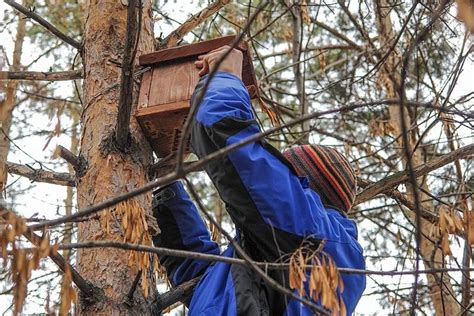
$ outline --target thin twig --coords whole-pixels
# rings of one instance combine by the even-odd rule
[[[228,257],[221,255],[215,255],[189,251],[158,247],[108,240],[93,240],[89,241],[57,245],[59,250],[83,249],[90,248],[113,248],[151,253],[161,255],[201,260],[221,262],[231,264],[244,265],[248,265],[247,260],[232,257]],[[391,270],[386,271],[380,270],[375,270],[348,268],[336,268],[340,273],[349,274],[380,275],[392,276],[397,275],[413,275],[418,272],[415,270],[401,270],[403,271]],[[461,267],[457,268],[437,268],[421,270],[417,271],[421,274],[436,274],[444,272],[474,271],[474,268],[466,268]],[[251,260],[256,266],[273,270],[285,270],[289,268],[289,263],[278,263],[260,262]],[[309,268],[314,267],[314,265],[302,265],[303,268]]]
[[[157,50],[168,48],[176,46],[178,42],[187,34],[203,22],[209,17],[219,11],[223,7],[231,1],[229,0],[216,0],[210,4],[205,8],[196,14],[193,15],[165,38],[157,44]]]
[[[12,0],[4,0],[4,2],[13,7],[17,10],[24,14],[25,16],[29,17],[38,23],[60,39],[77,49],[80,50],[82,49],[82,44],[65,34],[61,32],[58,28],[54,26],[36,13]]]

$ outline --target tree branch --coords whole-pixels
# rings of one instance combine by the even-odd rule
[[[151,304],[151,315],[161,315],[162,311],[172,305],[180,301],[183,302],[192,292],[195,287],[199,281],[201,277],[196,277],[173,288],[167,292],[160,294],[155,298]]]
[[[193,15],[180,26],[159,43],[158,42],[157,48],[158,50],[171,47],[176,46],[178,41],[182,39],[185,35],[191,31],[209,17],[220,10],[223,7],[231,1],[229,0],[216,0],[207,7],[202,10],[197,14]]]
[[[59,144],[56,148],[56,153],[62,158],[70,164],[73,168],[77,175],[81,174],[83,170],[83,163],[79,157],[77,156],[72,152],[66,148],[60,145]]]
[[[58,244],[58,250],[84,249],[97,248],[112,248],[150,253],[169,256],[209,261],[221,262],[229,264],[244,265],[248,266],[249,262],[243,259],[218,255],[182,250],[173,249],[161,247],[148,246],[117,241],[109,240],[93,240],[67,244]],[[416,273],[416,271],[404,271],[388,270],[390,271],[347,268],[336,268],[340,273],[349,274],[391,275],[408,275]],[[289,270],[289,263],[278,263],[254,261],[252,259],[252,263],[262,268],[274,270]],[[445,268],[437,269],[420,270],[419,273],[435,273],[455,271],[474,271],[474,268]],[[314,264],[302,265],[303,268],[313,268]]]
[[[137,8],[137,0],[129,0],[127,12],[127,21],[125,45],[121,71],[121,78],[117,122],[115,133],[115,137],[119,148],[123,151],[127,146],[129,133],[130,117],[133,98],[133,66],[137,39],[139,26],[137,20],[137,16],[136,12]],[[141,11],[141,5],[139,9]]]
[[[409,200],[403,193],[397,190],[392,187],[383,192],[387,196],[398,201],[410,210],[415,211],[416,208],[414,203]],[[435,214],[429,210],[421,206],[420,213],[421,217],[428,221],[432,223],[438,223],[439,217]],[[364,188],[370,187],[375,183],[362,179],[358,178],[357,181],[358,185]]]
[[[408,171],[401,171],[385,178],[369,186],[360,193],[357,197],[355,204],[359,204],[369,200],[379,194],[390,190],[402,183],[403,183],[409,180],[409,175]],[[413,172],[416,177],[422,176],[430,172],[456,160],[468,158],[474,154],[474,144],[471,144],[451,152],[413,169]]]
[[[133,297],[137,287],[141,278],[142,271],[140,270],[139,270],[135,277],[135,278],[130,289],[125,298],[125,302],[128,306],[132,306],[133,304]]]
[[[354,48],[354,49],[362,51],[364,49],[356,43],[350,39],[345,35],[333,28],[332,28],[325,24],[316,20],[317,19],[312,19],[312,22],[316,25],[322,28],[332,34],[336,37],[344,41]]]
[[[11,0],[4,0],[6,3],[22,13],[26,16],[34,20],[53,34],[65,42],[77,49],[80,50],[82,49],[82,44],[67,35],[63,33],[57,28],[36,13],[16,2]]]
[[[80,79],[83,78],[82,70],[70,70],[72,71],[50,72],[43,72],[25,71],[21,72],[9,71],[0,71],[0,80],[25,80],[48,81],[60,81]]]
[[[102,290],[96,287],[84,279],[59,253],[51,252],[49,256],[53,262],[57,265],[62,272],[65,272],[67,268],[71,271],[71,277],[74,284],[78,287],[82,294],[83,299],[90,303],[97,301],[103,298],[104,294]],[[30,242],[36,246],[39,246],[41,243],[41,238],[28,228],[24,235]]]
[[[75,187],[75,177],[68,173],[64,173],[47,171],[39,169],[35,169],[28,165],[23,165],[11,162],[7,162],[7,171],[10,173],[22,176],[27,178],[35,182],[42,182],[64,186],[68,186]]]

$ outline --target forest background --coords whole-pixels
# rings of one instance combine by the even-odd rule
[[[357,205],[350,217],[358,222],[360,240],[367,259],[368,287],[356,312],[360,314],[419,314],[454,315],[472,312],[472,247],[474,235],[471,197],[474,183],[472,171],[473,137],[473,71],[472,40],[460,17],[472,27],[472,8],[463,1],[417,1],[395,2],[386,0],[340,1],[329,2],[291,1],[260,2],[216,1],[219,11],[206,19],[193,18],[199,22],[183,39],[167,45],[183,44],[230,34],[240,34],[246,27],[264,107],[256,103],[255,108],[264,129],[277,128],[268,138],[277,147],[283,149],[294,144],[309,142],[336,146],[350,158],[359,178]],[[26,225],[37,225],[47,220],[67,215],[143,185],[149,180],[145,174],[124,190],[124,178],[117,179],[113,189],[90,203],[79,202],[75,182],[80,173],[80,165],[64,161],[69,150],[76,158],[89,156],[89,167],[100,162],[82,151],[88,147],[85,128],[97,129],[93,119],[85,110],[95,100],[90,91],[100,91],[81,78],[95,69],[110,69],[116,77],[98,72],[94,79],[102,89],[118,82],[116,87],[103,93],[111,107],[118,105],[123,52],[125,48],[126,2],[116,4],[122,20],[110,22],[110,12],[88,2],[76,1],[23,1],[22,5],[45,19],[74,41],[68,43],[47,31],[30,17],[26,18],[6,3],[1,3],[0,48],[2,120],[0,170],[8,170],[8,177],[2,189],[7,210],[26,219]],[[14,267],[15,253],[11,251],[1,274],[0,311],[7,314],[19,309],[18,302],[25,296],[24,312],[67,310],[73,295],[70,277],[48,258],[41,259],[29,278],[27,289],[20,289],[22,281]],[[155,1],[143,3],[141,40],[151,36],[151,24],[158,44],[193,15],[213,5],[205,1]],[[93,272],[81,267],[74,244],[78,239],[78,221],[68,221],[48,228],[49,242],[71,247],[59,251],[85,279],[97,285],[102,282],[121,283],[115,274],[105,273],[109,280],[94,280]],[[228,241],[218,232],[220,227],[232,233],[232,225],[215,190],[202,172],[192,172],[187,177],[218,225],[211,225],[215,237],[224,247]],[[73,42],[92,49],[89,39],[94,19],[103,19],[105,23],[120,23],[114,46],[93,58],[83,60]],[[112,288],[110,297],[125,295],[139,269],[150,266],[130,267],[127,259],[123,264],[124,278],[132,280],[121,289]],[[149,195],[134,204],[122,204],[112,209],[121,218],[128,216],[122,208],[139,207],[149,202]],[[6,249],[33,246],[20,235]],[[278,128],[309,113],[313,117],[288,127]],[[151,52],[153,45],[140,42],[139,52]],[[82,249],[86,254],[107,251],[99,245],[94,250]],[[164,281],[157,276],[159,292],[166,292]],[[141,142],[140,155],[149,155],[149,148]],[[111,221],[105,210],[98,222]],[[155,163],[151,158],[143,158],[142,165]],[[174,313],[184,313],[184,307],[175,306]],[[143,296],[141,285],[132,296]],[[94,32],[107,32],[106,28],[96,28]],[[156,278],[144,276],[152,284]],[[106,227],[98,225],[96,232]],[[45,236],[39,228],[36,233]]]

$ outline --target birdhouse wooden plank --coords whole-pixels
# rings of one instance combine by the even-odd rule
[[[139,61],[142,66],[150,66],[152,69],[144,74],[141,83],[137,110],[135,115],[144,133],[158,157],[165,157],[176,152],[183,126],[189,111],[189,101],[196,85],[200,78],[198,74],[199,70],[195,67],[194,63],[199,55],[205,54],[224,45],[230,45],[234,40],[236,36],[228,36],[202,42],[166,49],[140,56]],[[242,79],[247,88],[252,99],[258,95],[257,84],[250,53],[246,42],[242,41],[237,47],[243,54]]]

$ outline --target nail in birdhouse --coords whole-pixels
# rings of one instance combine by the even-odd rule
[[[144,133],[158,157],[165,157],[177,150],[183,126],[190,108],[189,101],[196,85],[200,78],[198,74],[199,70],[195,67],[194,63],[199,55],[205,54],[224,45],[231,45],[236,36],[228,36],[206,41],[162,50],[140,56],[139,61],[142,66],[149,66],[153,69],[145,73],[142,79],[139,95],[138,107],[136,113],[136,117]],[[242,79],[247,88],[252,99],[257,96],[257,84],[250,54],[246,42],[241,42],[237,48],[243,52]],[[189,144],[186,149],[189,153]]]

